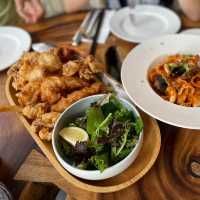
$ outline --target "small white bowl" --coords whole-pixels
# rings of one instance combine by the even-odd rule
[[[136,158],[141,148],[143,139],[143,131],[141,131],[139,138],[136,145],[127,157],[126,157],[122,160],[116,164],[110,167],[109,167],[102,172],[98,170],[85,170],[79,169],[71,165],[67,162],[65,161],[63,153],[59,150],[58,139],[60,130],[65,127],[68,121],[73,118],[85,112],[86,109],[93,103],[97,101],[105,95],[103,94],[99,95],[94,95],[80,100],[73,104],[64,111],[58,119],[55,125],[52,136],[52,143],[54,152],[57,158],[60,163],[67,171],[76,176],[84,179],[91,180],[101,180],[109,178],[114,176],[117,175],[122,172],[130,166]],[[133,112],[136,118],[137,117],[141,115],[139,113],[136,109],[131,103],[124,99],[120,98],[119,99],[124,106],[129,110],[133,111]]]

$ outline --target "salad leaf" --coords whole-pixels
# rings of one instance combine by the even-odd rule
[[[134,123],[134,128],[136,132],[136,134],[138,137],[140,133],[143,128],[143,123],[141,118],[139,117],[137,117]]]
[[[109,102],[103,105],[102,105],[101,109],[102,109],[104,115],[106,116],[110,113],[115,113],[113,112],[117,111],[118,108],[117,108],[115,104],[109,101]]]
[[[74,149],[75,149],[75,153],[80,154],[87,154],[87,142],[76,142]]]
[[[77,124],[75,125],[83,129],[86,129],[86,125],[87,121],[86,116],[82,116],[84,117],[77,117],[79,118],[75,119],[74,123]]]
[[[124,147],[125,147],[127,140],[128,135],[133,125],[132,123],[128,122],[125,124],[125,128],[124,133],[121,137],[121,142],[120,146],[117,150],[116,152],[116,156],[118,156]]]
[[[125,148],[123,149],[122,149],[118,156],[118,160],[122,160],[123,159],[127,156],[129,155],[129,154],[132,150],[132,148]]]
[[[123,109],[124,107],[121,103],[116,97],[117,96],[112,95],[109,100],[110,104],[111,103],[119,110]]]
[[[108,135],[109,134],[109,130],[110,130],[109,126],[112,121],[113,117],[112,118],[112,113],[110,113],[102,123],[97,127],[95,137],[92,138],[92,140],[93,142],[96,138],[101,137],[105,135]]]
[[[84,161],[83,161],[77,165],[77,168],[85,170],[86,168],[87,170],[88,164],[88,163]]]
[[[124,107],[121,109],[116,111],[114,115],[115,115],[115,119],[120,121],[124,122],[128,120],[134,119],[133,113],[125,108]]]
[[[102,172],[107,168],[108,168],[109,165],[108,160],[109,160],[108,158],[108,154],[107,152],[99,155],[95,155],[90,158],[90,162],[98,169]]]
[[[73,148],[70,144],[62,139],[61,139],[60,143],[61,141],[61,146],[65,154],[71,157],[74,153]]]
[[[126,146],[126,148],[133,148],[136,144],[138,140],[138,137],[137,136],[129,137],[128,135]],[[131,133],[130,131],[129,135]]]
[[[92,107],[88,108],[86,112],[87,122],[87,127],[86,129],[91,138],[94,138],[95,136],[96,130],[103,121],[104,120],[104,116],[100,107]]]

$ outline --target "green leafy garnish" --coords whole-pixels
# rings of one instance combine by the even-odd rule
[[[138,140],[140,133],[143,128],[143,123],[141,118],[139,117],[136,118],[133,112],[128,109],[124,104],[113,95],[108,95],[103,99],[99,101],[94,103],[86,110],[86,114],[84,116],[76,118],[69,123],[68,122],[68,126],[76,126],[82,128],[87,131],[89,138],[88,142],[77,142],[74,147],[67,143],[63,141],[62,150],[64,155],[69,159],[73,166],[77,167],[81,169],[86,169],[93,170],[97,169],[103,172],[107,168],[117,163],[126,157],[132,151],[136,144]]]
[[[102,172],[109,166],[108,158],[108,154],[106,151],[106,153],[98,155],[95,155],[90,158],[90,162],[98,169]]]
[[[96,139],[98,137],[102,137],[104,135],[108,135],[109,133],[109,126],[112,121],[113,117],[112,118],[112,113],[110,113],[102,123],[97,127],[96,132],[95,138],[92,139]]]
[[[136,132],[136,133],[138,137],[143,128],[143,123],[141,118],[139,117],[137,117],[134,123],[134,128]]]
[[[87,127],[86,129],[87,131],[90,136],[95,138],[95,136],[91,136],[95,134],[96,130],[99,126],[104,120],[104,116],[100,107],[91,107],[86,111],[87,121]]]

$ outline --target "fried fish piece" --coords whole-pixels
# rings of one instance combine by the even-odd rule
[[[50,52],[42,52],[44,53],[40,53],[40,54],[37,61],[39,66],[43,68],[44,70],[45,68],[45,71],[51,72],[55,72],[61,69],[62,68],[62,64],[59,57],[57,55],[53,54]]]
[[[64,90],[65,85],[60,77],[56,76],[51,76],[46,78],[45,78],[43,82],[41,84],[41,101],[44,102],[49,102],[47,103],[52,104],[60,99],[61,95],[60,92],[63,88]]]
[[[34,126],[36,131],[42,127],[53,128],[54,124],[58,117],[59,117],[60,113],[56,112],[47,112],[49,113],[45,113],[40,116],[40,118],[38,118],[32,122],[32,126]]]
[[[79,78],[75,77],[71,77],[55,76],[50,76],[46,78],[45,78],[43,82],[41,84],[41,98],[42,102],[47,102],[50,104],[52,104],[58,101],[61,97],[61,93],[63,90],[70,91],[88,86],[89,84],[88,82]]]
[[[81,66],[81,62],[76,60],[74,61],[69,61],[65,64],[63,65],[62,72],[64,76],[69,77],[73,76],[80,70]]]
[[[91,84],[86,80],[82,79],[78,77],[63,77],[63,81],[65,84],[65,90],[71,91],[74,90],[89,86]]]
[[[18,101],[21,106],[23,106],[35,104],[37,103],[40,96],[40,83],[41,85],[40,81],[33,81],[35,82],[30,82],[25,85],[20,92],[19,92],[15,95],[18,97]]]
[[[51,133],[54,126],[55,122],[59,116],[61,114],[57,112],[48,112],[50,113],[45,113],[39,118],[38,118],[32,122],[31,129],[34,133],[38,133],[40,138],[43,140],[51,141]]]
[[[103,72],[104,70],[104,66],[99,62],[95,59],[93,55],[88,55],[84,60],[84,64],[88,65],[88,66],[92,73],[96,74],[97,73]]]
[[[43,114],[47,112],[48,107],[46,103],[39,103],[35,105],[28,105],[23,108],[22,113],[23,115],[29,119],[33,120],[37,118],[40,118]]]
[[[44,127],[39,131],[39,133],[38,134],[41,140],[51,141],[52,134],[52,130],[48,128]]]
[[[38,80],[42,78],[43,78],[44,74],[44,69],[41,68],[37,63],[37,59],[38,59],[40,54],[35,52],[27,52],[29,53],[25,53],[18,63],[19,67],[18,74],[18,78],[22,78],[27,81],[33,81]]]
[[[79,71],[79,76],[81,79],[85,79],[89,81],[90,80],[94,80],[96,77],[94,73],[90,70],[88,66],[85,65],[81,67]]]
[[[77,60],[81,59],[82,58],[86,57],[86,53],[78,48],[77,48],[70,46],[64,45],[66,46],[60,46],[62,47],[52,49],[51,52],[59,57],[62,63],[67,63],[68,61]]]
[[[66,98],[62,97],[58,102],[51,107],[51,110],[54,111],[59,112],[63,112],[65,108],[72,104],[73,103],[80,99],[91,95],[100,93],[104,87],[103,83],[99,82],[95,82],[88,87],[84,87],[83,89],[75,91],[69,94]]]
[[[86,79],[87,80],[95,80],[96,78],[96,74],[100,73],[104,71],[104,69],[103,65],[98,62],[94,57],[95,56],[90,55],[88,56],[84,59],[83,58],[83,62],[79,70],[79,77],[82,78]]]

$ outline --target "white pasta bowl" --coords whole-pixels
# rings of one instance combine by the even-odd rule
[[[163,99],[154,91],[149,83],[148,79],[148,75],[149,69],[154,64],[160,59],[165,57],[169,55],[180,54],[200,54],[200,36],[177,34],[172,34],[156,38],[142,43],[129,52],[122,65],[121,76],[123,86],[126,92],[129,97],[134,103],[136,105],[145,112],[155,118],[166,123],[183,128],[194,129],[200,130],[200,107],[186,107],[174,104]]]
[[[56,123],[53,132],[52,137],[52,141],[53,149],[57,159],[64,168],[69,172],[77,177],[89,180],[101,180],[109,178],[118,175],[129,167],[137,157],[142,145],[143,137],[143,131],[141,131],[139,138],[136,145],[135,146],[128,156],[116,164],[112,166],[109,167],[102,172],[99,171],[101,170],[85,170],[79,169],[75,167],[70,164],[65,160],[64,156],[60,150],[59,145],[59,134],[60,130],[66,126],[66,121],[80,115],[82,113],[84,113],[87,108],[93,103],[97,101],[105,95],[103,94],[99,95],[94,95],[80,100],[73,104],[64,111],[59,118]],[[131,103],[124,99],[120,98],[120,102],[129,110],[133,111],[135,117],[140,117],[139,113],[136,109]]]

